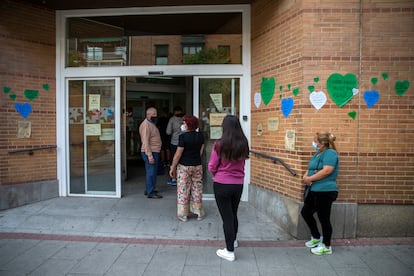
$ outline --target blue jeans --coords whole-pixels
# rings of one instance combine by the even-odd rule
[[[149,160],[147,156],[144,152],[141,152],[141,155],[145,163],[146,177],[146,190],[148,194],[148,196],[153,195],[156,193],[154,191],[156,186],[157,174],[158,164],[160,156],[160,153],[156,152],[152,152],[153,157],[155,162],[152,164],[149,163]]]

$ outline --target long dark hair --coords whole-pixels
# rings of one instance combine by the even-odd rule
[[[223,119],[222,126],[222,137],[216,142],[214,150],[216,150],[219,154],[222,159],[233,161],[240,160],[244,160],[249,158],[249,147],[247,138],[244,134],[239,121],[237,117],[233,115],[228,115]]]

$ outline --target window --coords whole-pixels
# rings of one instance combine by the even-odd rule
[[[167,65],[168,63],[168,45],[155,45],[155,64],[158,65]]]
[[[226,59],[227,59],[227,63],[231,63],[230,48],[230,46],[228,45],[219,45],[218,48],[218,53],[223,57]]]

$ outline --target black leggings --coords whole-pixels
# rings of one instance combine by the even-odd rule
[[[221,184],[214,181],[214,190],[215,198],[218,209],[223,221],[223,225],[226,247],[228,251],[234,251],[234,242],[237,237],[238,227],[238,223],[237,212],[241,197],[243,189],[243,184]]]
[[[331,209],[333,202],[337,199],[338,192],[334,191],[326,192],[316,192],[310,191],[310,193],[306,199],[303,207],[301,211],[301,214],[308,226],[310,230],[312,237],[318,239],[320,235],[314,215],[315,211],[317,214],[322,228],[323,242],[327,247],[331,245],[332,230],[332,226],[330,221]]]

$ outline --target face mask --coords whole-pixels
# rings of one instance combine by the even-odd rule
[[[312,147],[316,150],[314,151],[318,151],[319,150],[318,145],[314,140],[312,143]]]
[[[152,116],[151,119],[152,122],[155,123],[157,122],[157,116]]]
[[[186,127],[183,123],[180,127],[181,131],[184,132],[186,131]]]

